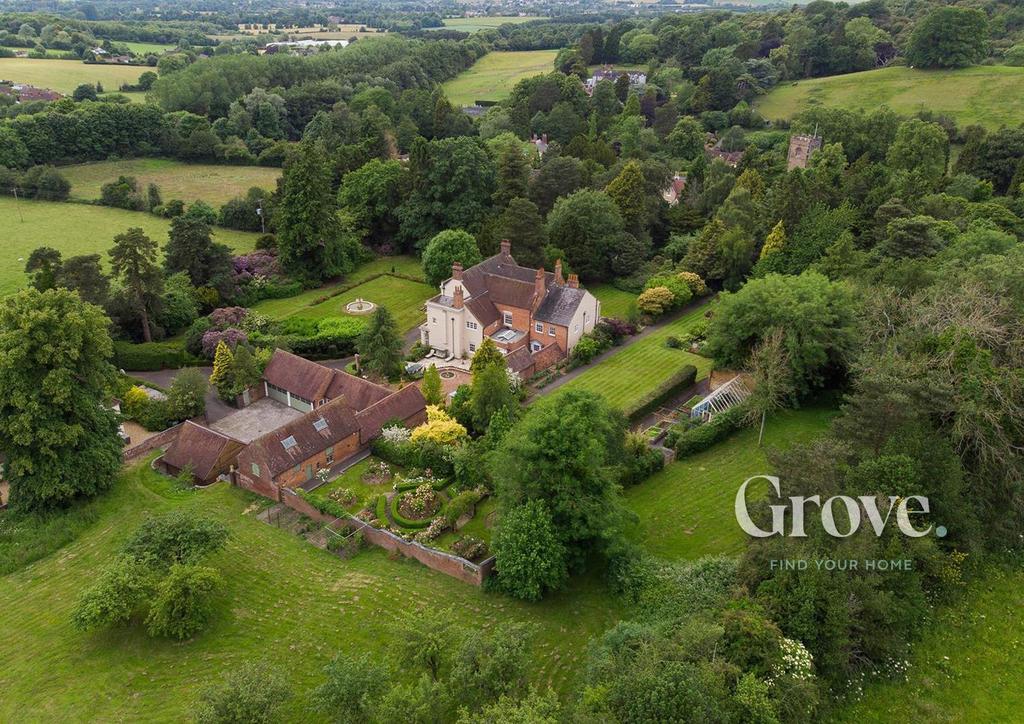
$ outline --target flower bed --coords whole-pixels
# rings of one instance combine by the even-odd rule
[[[404,519],[418,521],[426,519],[432,519],[440,510],[444,502],[440,494],[427,482],[410,491],[396,494],[396,506],[398,511]]]

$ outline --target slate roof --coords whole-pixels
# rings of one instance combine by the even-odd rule
[[[464,271],[462,277],[462,283],[469,296],[464,304],[484,327],[501,318],[495,304],[533,310],[536,300],[536,269],[519,266],[510,254],[499,253]],[[544,272],[546,294],[534,316],[539,320],[566,326],[587,293],[581,288],[570,288],[564,282],[560,285],[556,284],[554,272]]]
[[[343,397],[338,397],[251,442],[248,450],[258,461],[267,466],[267,476],[274,477],[358,432],[360,428],[354,413]],[[283,443],[293,438],[295,444],[287,448]],[[322,419],[327,425],[318,422]]]
[[[564,326],[568,326],[585,295],[585,290],[566,286],[557,286],[548,290],[544,300],[534,314],[534,319]]]
[[[374,439],[380,434],[381,428],[387,421],[395,418],[405,420],[412,417],[418,413],[425,413],[426,402],[418,385],[411,384],[357,413],[356,419],[360,429],[360,440],[364,444]]]
[[[238,453],[245,447],[244,443],[221,433],[187,420],[183,425],[176,439],[162,456],[164,462],[180,470],[190,466],[196,478],[205,481],[209,480],[214,476],[216,463],[225,456],[229,457]]]

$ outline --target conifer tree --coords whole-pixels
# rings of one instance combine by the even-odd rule
[[[439,371],[435,365],[429,365],[425,371],[421,387],[421,391],[428,405],[444,406],[444,395]]]
[[[642,232],[645,226],[646,206],[646,195],[643,172],[640,163],[635,160],[630,160],[623,167],[619,174],[608,184],[606,191],[618,207],[625,223],[627,230],[635,234]]]
[[[357,342],[357,347],[363,368],[372,374],[382,378],[395,378],[401,373],[401,355],[402,341],[398,333],[394,319],[386,308],[379,306],[374,313],[366,329]]]
[[[767,237],[761,251],[760,258],[765,258],[765,257],[778,252],[782,250],[785,244],[786,238],[784,222],[780,220],[774,227]]]
[[[215,353],[213,368],[210,378],[210,384],[214,386],[222,398],[227,399],[231,396],[231,389],[234,383],[233,367],[234,363],[234,355],[223,339],[218,342]]]

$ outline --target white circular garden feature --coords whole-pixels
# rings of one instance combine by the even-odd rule
[[[345,305],[345,309],[347,313],[357,315],[373,313],[377,306],[375,303],[359,298]]]

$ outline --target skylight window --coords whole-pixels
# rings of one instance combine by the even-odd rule
[[[282,444],[285,450],[289,450],[297,445],[297,441],[295,440],[294,436],[290,436],[282,440]]]
[[[314,421],[313,425],[315,430],[318,432],[321,432],[328,427],[328,423],[325,419],[321,417]]]

